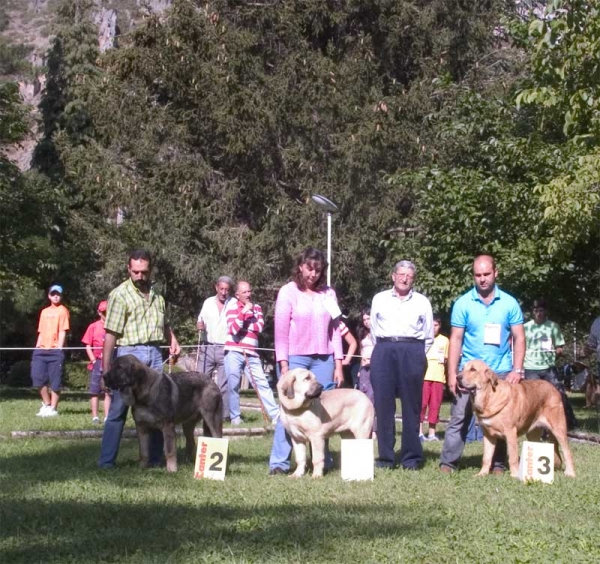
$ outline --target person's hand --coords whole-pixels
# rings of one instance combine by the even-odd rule
[[[506,379],[506,381],[512,384],[516,384],[520,383],[523,378],[523,376],[513,370],[508,375]]]
[[[169,347],[169,352],[171,356],[176,357],[180,355],[181,349],[179,344],[177,340],[173,337],[171,340],[170,349]]]
[[[454,371],[454,373],[448,373],[447,382],[449,391],[451,392],[453,396],[457,396],[457,375]]]
[[[289,370],[289,366],[287,362],[285,364],[283,363],[280,364],[280,375],[282,376],[288,372]]]
[[[344,358],[342,361],[342,365],[345,366],[346,366],[350,365],[351,361],[351,358]]]
[[[197,327],[198,331],[204,331],[205,329],[205,323],[201,320],[197,322]]]
[[[338,388],[342,386],[344,382],[344,378],[343,373],[341,366],[336,366],[336,367],[334,371],[334,378],[333,378],[335,383]]]

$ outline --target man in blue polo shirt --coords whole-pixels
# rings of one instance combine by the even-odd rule
[[[441,471],[447,473],[455,471],[464,447],[472,412],[469,394],[457,385],[457,374],[467,361],[477,359],[485,361],[499,378],[516,385],[524,378],[525,337],[522,312],[517,300],[495,285],[498,272],[493,256],[481,255],[474,259],[473,270],[475,287],[460,297],[453,306],[451,318],[451,332],[448,359],[448,387],[454,396],[450,421],[447,427],[440,462]],[[501,473],[505,470],[506,441],[498,441],[492,464],[492,473]],[[512,352],[509,344],[512,336]]]

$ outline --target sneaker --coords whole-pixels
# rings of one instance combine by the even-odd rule
[[[430,442],[439,442],[440,439],[435,435],[431,436],[428,436],[424,438],[425,441]]]
[[[59,415],[58,411],[54,408],[50,406],[49,405],[45,415],[42,415],[42,417],[54,417]]]
[[[92,420],[92,424],[96,425],[100,424],[100,420],[99,417],[93,417]]]
[[[47,405],[43,403],[40,409],[36,415],[38,417],[46,417],[49,409],[52,409],[50,405]]]
[[[419,440],[422,442],[424,442],[426,439],[424,435],[422,434],[419,435]]]
[[[242,420],[241,417],[237,417],[232,419],[231,420],[231,426],[235,426],[236,427],[241,425],[242,424]]]

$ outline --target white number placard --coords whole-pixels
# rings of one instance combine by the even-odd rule
[[[374,447],[372,439],[341,439],[341,475],[343,480],[374,480]]]
[[[227,463],[228,447],[229,439],[205,437],[199,437],[198,440],[194,472],[194,478],[201,479],[205,478],[224,481],[225,477]]]
[[[524,441],[522,446],[519,469],[519,479],[526,481],[534,480],[549,483],[553,483],[554,477],[554,445],[551,443],[544,443]]]

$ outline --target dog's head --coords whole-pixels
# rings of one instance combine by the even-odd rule
[[[124,402],[128,405],[134,405],[134,390],[137,384],[146,377],[148,371],[148,367],[131,354],[116,358],[112,363],[109,370],[104,376],[104,380],[107,387],[111,389],[120,391]]]
[[[497,376],[489,367],[486,363],[480,360],[467,361],[462,370],[458,375],[458,385],[472,393],[490,386],[495,390],[498,380]]]
[[[317,381],[315,376],[311,371],[297,367],[296,369],[290,370],[280,378],[277,387],[279,394],[280,403],[288,410],[295,410],[307,405],[315,398],[319,397],[324,387]]]

